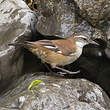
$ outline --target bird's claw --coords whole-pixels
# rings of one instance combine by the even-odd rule
[[[68,71],[70,72],[56,72],[60,75],[63,76],[67,74],[71,74],[72,75],[80,73],[80,70],[79,70],[75,72]]]

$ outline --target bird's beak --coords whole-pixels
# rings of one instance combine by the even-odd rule
[[[91,44],[100,45],[98,43],[92,40],[89,40],[89,43]]]

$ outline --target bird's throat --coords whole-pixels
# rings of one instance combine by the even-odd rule
[[[79,47],[83,47],[84,45],[84,43],[82,42],[78,42],[77,40],[76,45]]]

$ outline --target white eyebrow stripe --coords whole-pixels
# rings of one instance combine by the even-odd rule
[[[86,38],[87,40],[87,37],[83,35],[79,35],[75,37],[77,37]]]

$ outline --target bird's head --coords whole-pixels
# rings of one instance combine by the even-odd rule
[[[75,37],[76,45],[80,47],[82,47],[86,45],[91,44],[100,45],[94,41],[91,39],[90,39],[87,37],[83,35],[76,35],[78,36],[73,36]]]

